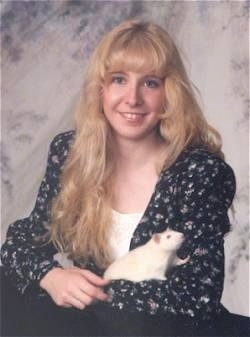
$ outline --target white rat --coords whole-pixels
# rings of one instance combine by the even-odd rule
[[[165,273],[170,267],[182,265],[189,261],[189,257],[182,259],[176,256],[176,252],[180,247],[184,240],[184,235],[180,232],[168,229],[161,233],[155,233],[147,243],[130,251],[122,257],[114,261],[107,269],[104,274],[104,278],[109,280],[120,279],[131,280],[129,281],[139,282],[144,280],[155,279],[166,280]]]

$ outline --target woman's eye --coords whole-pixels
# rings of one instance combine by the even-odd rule
[[[125,81],[124,77],[120,76],[113,76],[112,79],[112,83],[123,84]]]
[[[145,82],[145,86],[151,88],[158,88],[160,84],[159,83],[157,80],[146,80]]]

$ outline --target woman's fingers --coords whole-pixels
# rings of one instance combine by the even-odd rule
[[[59,305],[66,307],[74,307],[81,310],[90,305],[98,299],[100,298],[101,300],[106,299],[107,295],[101,292],[100,291],[100,296],[98,289],[96,289],[90,285],[90,286],[86,284],[85,290],[80,289],[76,284],[75,287],[70,289],[63,294],[60,302]]]
[[[92,302],[89,298],[85,298],[88,296],[78,296],[77,295],[69,297],[67,304],[72,307],[74,307],[81,310],[85,309],[88,304],[89,306]]]
[[[94,299],[103,301],[108,300],[108,296],[107,294],[103,292],[102,287],[107,285],[110,281],[106,280],[105,280],[92,272],[86,269],[82,269],[75,267],[71,269],[70,269],[79,275],[79,273],[82,277],[81,283],[79,285],[81,290],[92,298]]]
[[[46,274],[44,278],[40,281],[40,285],[43,289],[47,291],[57,305],[64,307],[68,307],[72,306],[79,309],[83,309],[97,300],[105,301],[108,300],[108,295],[100,288],[108,283],[108,281],[104,280],[100,277],[89,271],[74,267],[66,269],[56,268]]]
[[[80,269],[81,274],[91,283],[94,285],[101,287],[105,286],[111,282],[102,278],[90,271],[86,269]]]
[[[108,298],[109,296],[100,288],[95,286],[90,283],[85,281],[85,283],[80,287],[81,291],[88,295],[91,298],[97,300],[105,301],[109,299]]]

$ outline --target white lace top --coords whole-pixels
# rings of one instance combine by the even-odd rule
[[[114,221],[111,232],[110,239],[110,244],[113,251],[113,258],[115,259],[125,254],[129,251],[130,242],[133,234],[143,214],[144,213],[130,213],[126,214],[120,213],[114,210],[113,211],[113,217]]]

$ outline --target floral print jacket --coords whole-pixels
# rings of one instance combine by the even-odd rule
[[[183,232],[187,239],[178,252],[179,257],[183,258],[189,255],[190,259],[186,264],[173,268],[167,276],[167,280],[152,280],[135,283],[123,280],[112,281],[107,290],[112,297],[111,306],[118,309],[126,309],[132,311],[142,311],[152,314],[163,313],[182,314],[186,316],[207,319],[220,311],[222,307],[220,301],[223,289],[224,275],[224,236],[231,229],[227,213],[235,193],[235,178],[232,169],[222,160],[207,151],[202,147],[190,147],[184,151],[170,168],[162,171],[150,201],[131,239],[130,250],[147,242],[154,232],[160,232],[168,227]],[[74,131],[69,131],[56,136],[52,142],[50,148],[46,172],[40,187],[34,208],[29,217],[12,223],[9,227],[6,240],[2,247],[1,252],[2,263],[6,274],[17,289],[31,298],[47,296],[38,285],[39,281],[49,270],[61,264],[53,258],[57,252],[52,243],[38,247],[34,242],[34,238],[47,232],[49,227],[50,211],[51,200],[57,195],[60,189],[60,175],[74,136]],[[90,260],[88,268],[101,276],[103,272]]]

